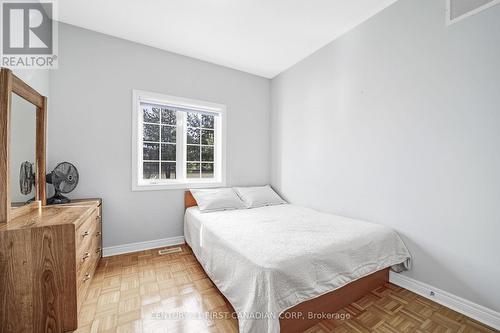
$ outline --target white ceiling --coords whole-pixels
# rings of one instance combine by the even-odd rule
[[[141,0],[59,0],[59,19],[63,22],[173,52],[269,78],[273,77],[312,53],[347,31],[396,1],[397,0]]]

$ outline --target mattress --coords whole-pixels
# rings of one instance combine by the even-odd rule
[[[291,307],[339,288],[353,281],[388,267],[409,267],[410,254],[399,236],[391,229],[381,225],[320,212],[295,205],[286,204],[249,209],[202,213],[196,206],[186,209],[184,229],[186,241],[210,278],[229,301],[237,312],[240,332],[279,333],[279,315]]]

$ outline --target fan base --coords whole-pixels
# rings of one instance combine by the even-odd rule
[[[49,205],[62,204],[66,204],[71,202],[72,201],[68,198],[64,196],[59,193],[57,193],[52,197],[47,199],[47,204]]]

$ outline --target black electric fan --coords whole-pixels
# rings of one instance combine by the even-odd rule
[[[69,203],[71,200],[63,195],[62,193],[66,194],[74,190],[77,185],[79,180],[79,176],[78,171],[74,165],[68,162],[62,162],[57,165],[51,173],[46,175],[46,182],[52,184],[54,187],[55,195],[47,199],[47,204],[51,205],[54,204],[62,204]]]
[[[33,169],[33,164],[27,161],[21,164],[19,182],[20,187],[20,191],[23,195],[27,195],[30,194],[35,183],[35,174]]]

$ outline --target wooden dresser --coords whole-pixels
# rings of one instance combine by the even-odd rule
[[[77,317],[80,306],[85,297],[92,278],[102,254],[101,243],[102,236],[101,199],[76,200],[67,205],[47,206],[33,205],[33,209],[17,215],[14,209],[11,221],[6,225],[0,225],[0,333],[23,332],[66,332],[75,330],[78,326]]]

